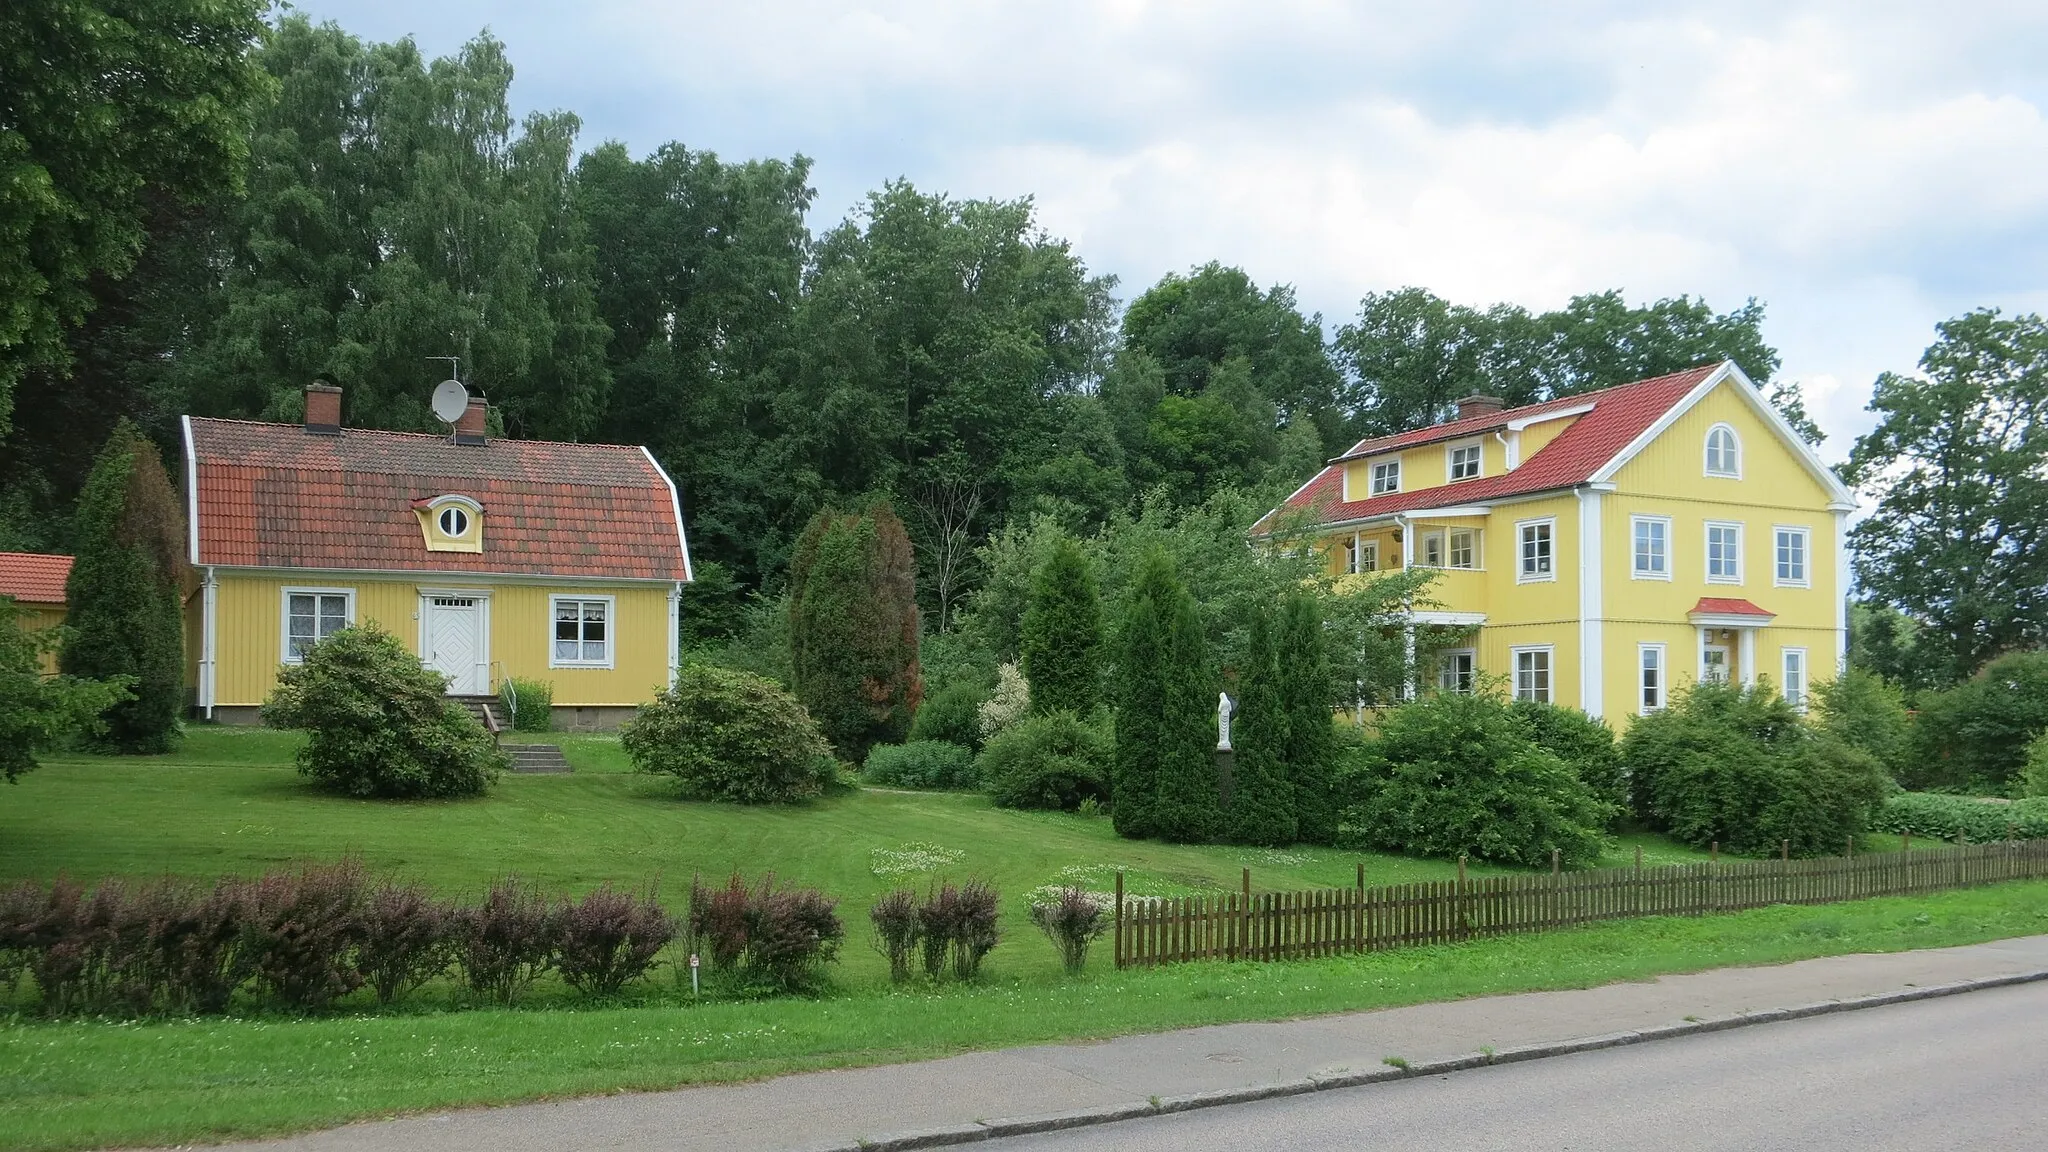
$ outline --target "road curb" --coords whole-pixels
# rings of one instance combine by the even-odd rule
[[[1826,1000],[1793,1007],[1759,1010],[1622,1032],[1485,1051],[1363,1071],[1344,1071],[1297,1080],[1129,1102],[1064,1112],[997,1119],[860,1140],[829,1147],[821,1152],[901,1152],[985,1141],[994,1138],[1087,1127],[1184,1111],[1418,1078],[1750,1026],[1931,999],[2048,980],[2048,969],[1891,991],[1841,1000]]]

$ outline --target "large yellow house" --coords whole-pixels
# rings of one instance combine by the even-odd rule
[[[197,712],[209,720],[254,722],[282,667],[296,663],[323,637],[349,625],[375,622],[396,635],[446,678],[451,697],[484,697],[498,692],[508,677],[550,681],[558,725],[573,728],[611,727],[672,682],[677,664],[679,595],[692,575],[674,483],[643,447],[488,439],[484,401],[476,398],[448,436],[343,428],[339,389],[316,384],[307,390],[304,425],[184,418],[189,559],[196,579],[187,610],[188,675]]]
[[[1332,573],[1357,579],[1404,568],[1430,568],[1429,603],[1410,612],[1413,623],[1463,627],[1471,641],[1435,655],[1430,675],[1443,687],[1466,690],[1480,672],[1502,676],[1517,697],[1574,706],[1615,723],[1665,707],[1675,686],[1702,679],[1767,680],[1802,707],[1812,682],[1836,676],[1846,651],[1845,521],[1854,499],[1730,361],[1511,410],[1484,396],[1461,400],[1456,420],[1358,444],[1291,495],[1284,508],[1307,516]]]

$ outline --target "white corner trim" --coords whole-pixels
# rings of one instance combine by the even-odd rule
[[[197,462],[190,414],[181,416],[181,422],[186,471],[186,497],[188,520],[188,562],[196,567],[199,563],[199,540]]]
[[[1833,517],[1834,521],[1835,547],[1833,591],[1836,611],[1836,675],[1840,676],[1847,671],[1849,633],[1847,596],[1849,572],[1847,537],[1847,510],[1836,510]]]
[[[197,702],[203,711],[204,718],[212,721],[217,691],[217,624],[218,582],[213,568],[207,567],[204,572],[202,587],[202,631]]]
[[[1603,493],[1582,489],[1578,494],[1579,527],[1578,531],[1580,643],[1580,708],[1597,720],[1604,715],[1604,591],[1602,557]]]
[[[660,465],[646,446],[641,444],[640,451],[667,488],[670,498],[683,560],[685,582],[694,580],[694,572],[690,557],[677,487],[670,476]]]
[[[680,657],[680,599],[684,586],[683,582],[676,582],[668,594],[668,685],[673,688],[679,675]]]

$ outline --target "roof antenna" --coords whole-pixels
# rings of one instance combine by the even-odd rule
[[[467,410],[469,395],[459,376],[459,358],[454,356],[430,356],[424,359],[432,361],[448,361],[451,366],[451,376],[436,387],[431,397],[431,408],[436,417],[453,428]]]

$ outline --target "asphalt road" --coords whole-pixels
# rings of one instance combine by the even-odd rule
[[[2048,1150],[2048,982],[1624,1047],[1436,1077],[1291,1097],[997,1142],[1004,1152],[1192,1152],[1198,1150],[1320,1152],[1387,1150],[1406,1152],[1710,1152],[1914,1150]]]

